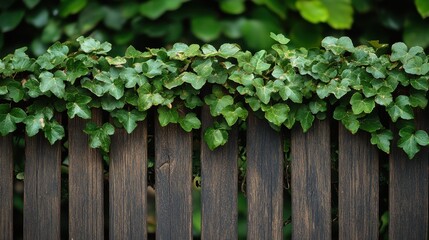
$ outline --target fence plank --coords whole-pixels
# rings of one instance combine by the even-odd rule
[[[13,239],[13,174],[13,160],[12,137],[9,135],[5,137],[0,136],[0,201],[0,239],[10,240]]]
[[[212,152],[202,140],[201,144],[201,161],[202,207],[202,239],[237,239],[238,235],[237,228],[237,220],[238,216],[237,207],[238,175],[237,159],[238,155],[237,134],[237,129],[235,127],[229,134],[229,140],[225,145]],[[203,107],[202,114],[202,136],[205,128],[211,126],[212,120],[208,107]]]
[[[378,153],[375,147],[370,144],[370,138],[369,134],[363,133],[352,134],[340,124],[339,131],[339,239],[378,239],[378,229],[379,221],[378,217],[379,209],[379,172]]]
[[[423,148],[412,160],[409,160],[403,151],[395,146],[392,149],[390,157],[389,204],[389,239],[393,240],[406,239],[428,239],[429,216],[428,207],[428,196],[429,186],[428,179],[429,159],[428,161],[429,152],[427,147]],[[417,129],[429,130],[429,123],[427,119],[427,110],[424,116],[421,112],[416,114]]]
[[[69,120],[69,213],[69,235],[70,239],[104,239],[103,193],[103,172],[102,159],[99,150],[90,148],[88,141],[88,136],[83,131],[87,120],[76,118]],[[92,121],[101,125],[101,111],[93,110],[92,114],[93,116]]]
[[[161,127],[156,119],[155,135],[155,161],[156,191],[157,239],[192,239],[192,143],[192,133],[187,133],[181,129],[179,125],[170,125],[165,127]]]
[[[60,141],[51,146],[47,139],[40,133],[33,137],[26,137],[25,158],[25,171],[24,194],[24,239],[60,239],[60,212],[61,190],[61,148]]]
[[[292,215],[293,239],[331,239],[332,234],[331,225],[332,227],[331,214],[331,170],[330,139],[330,132],[329,121],[321,121],[315,120],[314,125],[307,133],[303,133],[298,127],[292,130],[291,148],[292,160],[291,166],[292,177],[291,181],[292,199]]]
[[[248,205],[248,239],[282,239],[283,215],[283,166],[284,156],[281,135],[276,132],[263,120],[260,120],[252,114],[248,118],[247,141],[246,149],[247,153],[247,170],[246,174]]]
[[[110,229],[109,239],[147,239],[147,199],[146,195],[147,189],[147,135],[146,122],[139,124],[137,128],[129,135],[124,129],[117,129],[112,138],[110,157],[109,181]]]

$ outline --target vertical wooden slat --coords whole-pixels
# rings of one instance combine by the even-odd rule
[[[237,239],[238,234],[237,229],[237,221],[238,215],[237,208],[238,174],[237,159],[238,155],[237,134],[237,129],[234,128],[229,134],[229,140],[225,145],[213,151],[209,149],[203,140],[201,144],[201,161],[202,207],[202,239]],[[212,120],[208,107],[203,107],[202,114],[202,137],[206,128],[211,126]]]
[[[292,235],[293,239],[316,239],[320,240],[327,239],[331,239],[332,234],[331,207],[331,171],[330,140],[330,130],[328,121],[322,121],[315,120],[314,125],[307,133],[302,133],[302,129],[298,128],[293,129],[292,134],[291,148],[292,160],[291,167],[292,177],[291,181],[292,199]]]
[[[429,155],[428,147],[424,147],[412,160],[408,159],[403,150],[396,147],[396,141],[394,141],[390,157],[389,204],[389,239],[393,240],[406,239],[428,239],[428,230],[429,226],[428,207],[429,177],[428,179],[429,163],[428,157]],[[420,112],[416,114],[417,129],[429,130],[428,111],[424,113]]]
[[[246,173],[248,205],[248,239],[267,239],[278,240],[282,239],[283,215],[283,166],[284,156],[281,135],[272,129],[266,121],[258,119],[254,115],[250,115],[248,122],[246,152],[247,150],[247,171]]]
[[[363,239],[378,239],[379,216],[379,172],[378,153],[375,146],[371,145],[369,133],[358,133],[354,136],[340,124],[339,131],[339,239],[350,240],[354,239],[358,240]]]
[[[103,192],[103,170],[101,154],[98,149],[89,148],[88,137],[83,131],[87,121],[77,117],[69,121],[69,212],[69,235],[70,239],[104,239]],[[92,121],[101,125],[101,112],[93,110],[92,114],[93,116]]]
[[[12,137],[9,135],[5,137],[0,136],[0,239],[11,240],[13,239],[13,160]]]
[[[110,229],[109,239],[147,239],[147,199],[146,195],[147,189],[147,135],[146,122],[139,124],[137,128],[129,135],[124,129],[117,129],[112,138],[110,157],[109,181],[110,211]]]
[[[155,161],[156,191],[157,239],[192,239],[192,143],[192,133],[187,133],[181,129],[179,125],[169,125],[165,127],[161,127],[156,119],[155,135]]]
[[[61,189],[61,146],[59,141],[52,146],[43,135],[40,133],[33,137],[26,137],[25,158],[24,204],[24,239],[60,239],[60,211]]]

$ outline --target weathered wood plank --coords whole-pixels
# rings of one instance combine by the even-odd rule
[[[392,147],[390,158],[389,197],[389,239],[393,240],[408,239],[428,239],[429,217],[428,205],[429,179],[428,175],[429,167],[429,159],[428,161],[429,152],[427,146],[410,161],[403,151],[396,147],[396,140]],[[420,112],[416,114],[417,129],[429,130],[429,123],[427,117],[429,112],[425,111],[424,113]]]
[[[237,133],[237,129],[233,128],[229,135],[229,140],[225,145],[213,151],[209,149],[204,141],[201,142],[201,167],[202,201],[202,239],[237,239],[238,235],[237,228],[237,221],[238,215],[237,208],[238,174],[237,160],[238,156]],[[212,120],[208,107],[203,107],[202,114],[202,137],[206,128],[211,126]]]
[[[247,169],[246,176],[248,204],[248,239],[273,239],[282,239],[283,215],[283,166],[284,156],[281,135],[275,131],[263,120],[259,119],[253,115],[250,115],[248,120],[247,139],[247,144],[246,148],[247,154]]]
[[[291,167],[292,177],[291,181],[292,199],[292,215],[293,239],[331,239],[332,234],[331,205],[331,173],[330,132],[329,121],[321,121],[315,120],[314,125],[307,133],[302,133],[302,129],[298,128],[293,129],[292,134],[291,148],[292,160]]]
[[[169,125],[165,127],[161,127],[156,119],[155,132],[155,150],[156,202],[156,210],[157,220],[156,231],[157,239],[192,239],[192,133],[188,133],[181,129],[179,125]]]
[[[358,240],[363,239],[378,239],[379,216],[379,165],[377,149],[370,142],[370,136],[366,133],[358,133],[353,135],[340,124],[339,129],[339,203],[339,239],[354,239]]]
[[[24,239],[60,239],[60,212],[61,190],[61,143],[58,142],[50,146],[50,142],[40,133],[33,137],[26,137],[25,158],[24,204]]]
[[[0,239],[10,240],[13,239],[13,174],[13,160],[12,137],[9,135],[5,137],[0,136],[0,201]]]
[[[110,157],[109,182],[110,209],[109,234],[109,239],[147,239],[147,199],[146,195],[147,187],[147,133],[146,122],[139,124],[137,128],[129,135],[124,129],[117,129],[112,138]]]
[[[69,239],[104,239],[103,192],[103,172],[102,159],[99,150],[90,148],[88,141],[88,137],[83,131],[87,121],[77,117],[69,121],[69,215]],[[92,114],[93,116],[92,121],[101,125],[101,112],[97,110],[93,110]]]

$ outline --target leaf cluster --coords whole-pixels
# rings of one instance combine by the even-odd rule
[[[414,120],[416,111],[426,108],[429,85],[429,59],[421,47],[408,47],[402,42],[392,44],[389,54],[381,54],[378,47],[361,45],[356,47],[348,37],[325,37],[320,48],[308,49],[292,49],[288,47],[289,39],[280,34],[271,33],[272,39],[277,42],[270,51],[262,50],[253,53],[243,50],[236,44],[224,44],[217,48],[208,44],[204,45],[177,43],[170,48],[150,48],[143,52],[131,46],[127,49],[124,56],[108,56],[112,44],[80,36],[76,41],[54,44],[43,54],[36,58],[30,58],[26,53],[26,48],[20,48],[0,60],[0,135],[6,135],[15,131],[18,124],[24,124],[26,133],[31,137],[41,131],[51,143],[64,138],[64,128],[55,119],[55,113],[66,112],[69,119],[77,117],[91,119],[91,109],[98,108],[108,112],[113,122],[100,126],[90,122],[84,131],[90,135],[91,147],[99,147],[105,151],[109,151],[110,137],[117,127],[123,127],[129,134],[135,129],[138,121],[143,121],[150,109],[156,109],[160,126],[177,123],[187,132],[202,127],[196,111],[199,107],[207,106],[216,122],[204,132],[204,138],[210,148],[214,149],[226,143],[229,129],[238,122],[246,120],[250,111],[266,119],[276,130],[285,127],[291,129],[298,123],[305,132],[311,127],[315,119],[324,119],[331,116],[342,123],[350,132],[365,131],[371,133],[371,142],[384,152],[389,153],[393,139],[398,138],[397,144],[412,159],[420,148],[429,144],[428,134],[422,129],[417,129]],[[397,134],[391,131],[392,127],[399,130]]]

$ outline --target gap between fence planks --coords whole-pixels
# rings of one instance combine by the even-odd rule
[[[332,238],[331,201],[331,158],[330,149],[331,145],[330,138],[330,130],[329,121],[323,121],[315,120],[313,127],[307,133],[303,133],[301,129],[297,126],[292,131],[291,141],[292,171],[291,187],[292,195],[292,239],[314,239],[323,240]]]
[[[283,166],[284,156],[281,135],[276,132],[263,120],[256,118],[252,113],[248,119],[247,142],[247,186],[248,208],[248,229],[247,238],[256,240],[263,239],[278,240],[282,239],[283,215]]]
[[[101,154],[98,149],[93,149],[89,147],[88,139],[88,135],[83,132],[87,120],[76,117],[69,120],[69,213],[69,237],[74,240],[85,239],[101,240],[104,239],[104,223],[103,182],[103,170]],[[101,111],[97,110],[92,110],[92,121],[99,125],[102,121]]]
[[[379,168],[378,151],[370,142],[370,134],[361,132],[354,135],[347,130],[339,123],[339,157],[338,161],[339,169],[339,217],[338,221],[339,225],[339,239],[348,239],[352,240],[369,239],[378,239],[379,211]]]
[[[13,181],[14,177],[13,172],[13,156],[12,139],[11,135],[9,135],[4,137],[0,135],[0,201],[0,239],[13,239]]]
[[[147,153],[148,149],[147,142],[147,128],[146,122],[138,123],[138,127],[129,135],[124,129],[116,129],[115,133],[112,137],[109,172],[109,212],[110,216],[109,239],[147,239]]]
[[[155,118],[155,161],[156,191],[156,210],[157,220],[156,231],[157,239],[163,240],[172,239],[192,239],[192,133],[187,133],[177,124],[171,124],[165,127],[161,127]]]
[[[392,149],[390,156],[389,203],[389,240],[416,239],[428,239],[429,217],[428,205],[429,179],[428,175],[429,167],[429,162],[428,158],[429,154],[428,147],[423,147],[413,160],[409,160],[402,150],[394,146]],[[417,129],[422,129],[429,132],[428,109],[423,112],[417,112],[415,117]],[[397,139],[394,139],[395,146]]]
[[[201,239],[237,239],[238,235],[237,228],[237,220],[238,216],[237,207],[238,175],[238,170],[237,161],[238,155],[237,132],[237,128],[233,127],[229,134],[229,140],[225,145],[213,151],[211,151],[203,140],[201,142],[201,163],[202,219]],[[212,124],[213,120],[210,114],[208,107],[204,106],[202,110],[202,134],[201,139],[203,139],[204,130]]]

